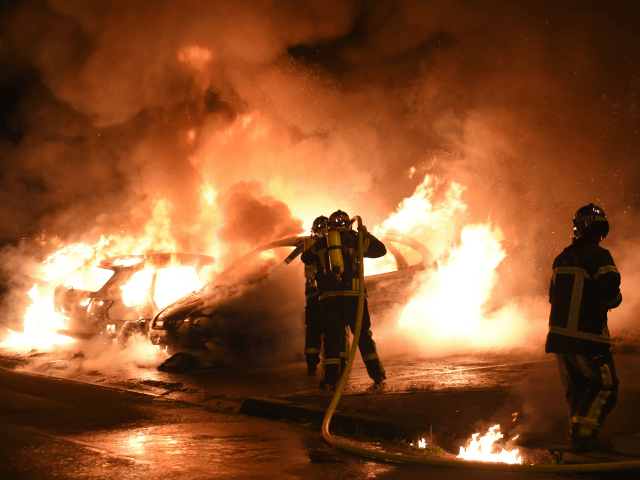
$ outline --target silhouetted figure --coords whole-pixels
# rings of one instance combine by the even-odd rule
[[[316,276],[323,266],[317,261],[305,266],[305,296],[306,300],[305,309],[305,346],[304,350],[308,374],[313,375],[316,373],[322,349],[322,345],[325,328],[320,312],[320,296],[316,282]],[[313,222],[311,229],[312,236],[305,241],[304,250],[310,249],[322,236],[327,229],[328,218],[324,216],[319,216]],[[349,351],[348,336],[345,336],[340,353],[341,364],[340,373],[344,368]]]
[[[320,238],[302,254],[302,260],[306,265],[317,264],[321,266],[316,276],[316,281],[319,292],[321,317],[325,327],[323,372],[320,388],[334,389],[340,377],[340,348],[344,338],[344,330],[347,325],[354,332],[357,314],[359,282],[358,234],[351,229],[351,221],[345,212],[338,210],[329,217],[327,234]],[[387,377],[379,359],[370,328],[371,323],[366,299],[365,297],[360,339],[358,345],[369,375],[377,385]],[[371,258],[381,257],[387,253],[384,244],[367,232],[364,241],[364,256]]]
[[[317,287],[315,278],[319,269],[319,262],[314,262],[305,266],[305,296],[306,300],[305,311],[305,347],[304,351],[306,360],[308,373],[313,375],[317,370],[317,366],[320,361],[320,355],[323,331],[320,315],[320,307],[319,292]],[[311,228],[312,236],[305,241],[304,250],[309,250],[321,236],[323,231],[326,230],[328,218],[324,216],[319,216],[314,221]]]
[[[599,246],[599,242],[608,234],[609,226],[604,210],[590,203],[576,212],[573,222],[575,236],[572,243],[554,261],[549,295],[551,306],[548,335],[545,350],[556,355],[569,409],[571,443],[577,451],[602,450],[611,450],[611,443],[596,437],[606,415],[614,408],[617,398],[618,384],[613,359],[610,351],[611,341],[607,324],[607,311],[620,305],[622,298],[620,291],[620,275],[608,250]]]

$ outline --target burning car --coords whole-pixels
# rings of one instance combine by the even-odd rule
[[[149,333],[152,343],[168,347],[169,353],[192,351],[220,352],[236,361],[248,351],[257,354],[282,350],[276,337],[284,335],[285,316],[289,310],[301,317],[304,306],[302,291],[302,271],[294,273],[295,264],[302,270],[301,261],[289,266],[303,251],[304,242],[308,237],[294,236],[259,247],[230,265],[199,291],[190,294],[165,307],[153,319]],[[372,315],[381,314],[408,299],[409,292],[406,287],[417,273],[432,266],[433,257],[427,248],[413,238],[397,233],[387,233],[381,236],[389,254],[379,259],[365,259],[366,286],[370,296],[369,305]],[[298,304],[291,305],[289,297],[292,289],[300,292]],[[289,288],[275,286],[287,281],[292,282]],[[299,329],[300,322],[289,322]]]
[[[213,277],[215,258],[205,255],[177,253],[148,253],[150,254],[121,256],[103,260],[97,264],[88,262],[61,279],[54,292],[54,310],[65,317],[67,328],[56,333],[83,340],[102,333],[114,337],[122,333],[124,327],[147,332],[148,324],[161,309],[187,294],[198,290]]]

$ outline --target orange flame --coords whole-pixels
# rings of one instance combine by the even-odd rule
[[[99,268],[88,269],[71,277],[67,276],[84,264],[97,264],[105,258],[120,257],[115,263],[122,266],[132,265],[143,260],[139,254],[147,252],[176,252],[177,244],[171,233],[171,217],[172,203],[166,199],[160,199],[155,204],[151,217],[145,226],[143,234],[137,234],[101,236],[98,242],[93,245],[75,244],[64,246],[50,256],[38,267],[39,273],[34,274],[39,278],[39,282],[29,293],[32,302],[24,317],[23,332],[10,332],[10,337],[1,345],[22,348],[49,348],[53,345],[74,342],[71,338],[54,332],[67,329],[66,318],[56,313],[53,306],[53,296],[56,285],[62,284],[69,287],[92,290],[100,288],[112,272]],[[156,303],[159,309],[204,285],[206,278],[194,279],[195,271],[177,267],[161,269],[159,273],[162,278],[154,295]],[[142,298],[150,293],[148,288],[144,288],[144,275],[150,274],[143,270],[135,281],[123,288],[123,301],[129,306],[142,303]],[[215,198],[215,192],[209,188],[203,196],[203,203],[208,203]],[[93,286],[89,288],[78,287],[80,284]]]
[[[489,224],[466,225],[461,232],[461,244],[452,251],[446,260],[438,262],[438,268],[435,273],[429,272],[423,277],[411,302],[404,308],[399,321],[400,328],[409,330],[423,339],[428,326],[428,335],[443,339],[455,338],[463,334],[469,339],[477,338],[482,342],[484,327],[481,322],[483,318],[483,305],[490,297],[496,278],[495,269],[506,256],[505,252],[501,244],[502,236],[500,229]]]
[[[29,291],[29,295],[32,300],[32,305],[28,308],[24,318],[23,332],[14,332],[10,330],[11,335],[6,341],[1,343],[0,345],[7,347],[28,348],[38,347],[45,348],[50,348],[52,345],[76,342],[73,338],[55,333],[51,330],[64,327],[64,317],[56,314],[53,308],[53,295],[48,295],[42,299],[37,285],[33,285],[35,286]]]
[[[494,443],[504,437],[500,432],[500,425],[495,425],[489,429],[487,434],[479,438],[480,433],[476,433],[472,435],[472,439],[467,447],[460,447],[460,454],[456,457],[468,460],[514,464],[522,464],[522,458],[519,453],[518,449],[510,451],[503,448],[497,453],[493,453],[494,447]]]
[[[404,199],[400,204],[396,212],[383,222],[380,231],[395,230],[413,237],[429,248],[436,257],[441,256],[449,247],[459,226],[456,218],[461,217],[467,208],[461,197],[466,188],[455,182],[451,182],[447,188],[442,180],[437,179],[430,175],[426,175],[423,181],[418,186],[412,196]]]
[[[154,270],[150,268],[146,268],[135,273],[126,285],[121,286],[123,303],[128,307],[132,307],[139,304],[147,303],[147,299],[151,293],[150,288],[151,287]]]

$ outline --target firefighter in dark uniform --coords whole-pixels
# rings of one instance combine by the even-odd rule
[[[316,282],[316,276],[319,270],[323,268],[319,261],[305,265],[305,295],[306,299],[305,312],[305,346],[304,350],[307,366],[307,372],[311,375],[315,374],[319,363],[324,332],[324,327],[320,313],[320,304],[319,293]],[[327,229],[328,218],[324,216],[319,216],[313,222],[311,229],[312,236],[305,240],[304,249],[305,251],[311,248]],[[348,338],[346,338],[340,353],[341,363],[340,372],[344,369],[349,350],[348,343]]]
[[[305,346],[304,351],[306,359],[308,374],[314,374],[317,370],[317,366],[320,361],[320,355],[323,331],[320,315],[319,294],[315,278],[318,271],[318,262],[305,265],[305,295],[306,299],[305,312]],[[319,216],[314,221],[311,228],[312,236],[305,240],[304,251],[308,250],[322,234],[326,230],[328,218],[324,216]]]
[[[612,449],[610,443],[597,437],[605,416],[614,408],[617,398],[618,382],[610,349],[611,341],[607,324],[607,311],[620,305],[622,298],[620,291],[620,275],[608,250],[599,246],[599,242],[608,234],[609,226],[604,211],[592,203],[577,210],[573,223],[575,236],[572,243],[554,261],[549,295],[551,310],[545,352],[556,354],[569,411],[571,440],[573,448],[579,451]]]
[[[302,260],[307,266],[317,262],[323,267],[315,277],[320,295],[320,308],[322,320],[325,326],[323,373],[319,388],[334,389],[339,379],[340,373],[340,349],[346,325],[354,332],[357,314],[359,282],[358,234],[351,229],[351,221],[345,212],[338,210],[331,215],[328,222],[328,232],[302,254]],[[360,340],[358,346],[368,373],[377,386],[387,377],[378,356],[370,328],[371,324],[366,298],[365,296]],[[364,257],[377,258],[386,254],[386,246],[367,231],[364,240]],[[339,250],[342,265],[333,265],[330,254],[332,250]]]

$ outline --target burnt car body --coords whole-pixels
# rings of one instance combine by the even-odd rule
[[[57,332],[79,339],[85,339],[102,334],[114,337],[120,335],[124,325],[133,325],[140,331],[147,331],[150,321],[162,308],[172,301],[159,288],[162,281],[177,269],[198,286],[195,290],[211,279],[210,270],[214,268],[215,258],[210,256],[195,254],[173,253],[148,253],[150,254],[121,256],[102,260],[99,264],[87,263],[65,276],[56,287],[54,293],[54,309],[57,313],[66,317],[67,329]],[[139,289],[140,302],[127,302],[126,289],[135,284]],[[184,295],[188,291],[182,291],[178,296]],[[189,287],[185,283],[182,288]]]
[[[214,350],[224,344],[227,355],[241,357],[247,349],[255,351],[279,348],[275,341],[267,341],[279,327],[279,321],[271,321],[270,328],[258,328],[267,321],[267,314],[257,307],[259,291],[269,277],[293,267],[286,267],[302,253],[306,236],[297,236],[288,238],[259,247],[236,261],[200,290],[184,297],[160,311],[152,321],[149,335],[152,343],[167,346],[169,353]],[[382,259],[365,259],[365,282],[369,297],[369,308],[372,315],[382,315],[407,300],[410,293],[407,287],[417,273],[433,266],[434,260],[428,249],[413,238],[397,233],[386,233],[380,237],[387,247],[388,254]],[[366,275],[367,270],[382,270],[373,268],[369,261],[383,259],[386,263],[386,272]],[[297,289],[302,299],[298,307],[301,316],[304,306],[302,291],[303,277],[302,272],[294,275]],[[266,255],[264,263],[252,261],[270,252],[284,250],[285,253]],[[287,292],[275,292],[284,302]],[[273,295],[263,297],[270,301]],[[303,267],[298,258],[299,268]]]

